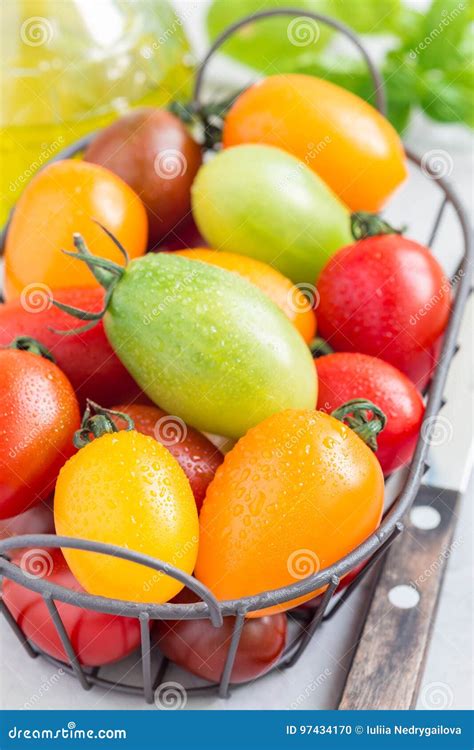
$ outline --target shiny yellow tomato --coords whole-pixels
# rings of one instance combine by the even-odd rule
[[[188,481],[178,462],[165,447],[152,438],[132,430],[103,435],[82,448],[63,466],[57,481],[54,501],[55,531],[60,535],[110,543],[160,559],[188,573],[192,573],[197,555],[199,530],[195,500]],[[138,602],[163,603],[174,597],[183,587],[181,583],[150,568],[106,555],[68,549],[63,549],[64,555],[73,574],[88,593]]]
[[[289,279],[266,263],[244,255],[222,251],[217,251],[205,248],[198,248],[175,251],[177,255],[182,255],[192,260],[200,260],[236,273],[245,278],[263,291],[284,313],[300,333],[308,344],[316,335],[316,318],[312,307],[315,300],[303,294],[304,288],[311,295],[312,290],[309,285],[305,285],[301,288],[293,284]]]

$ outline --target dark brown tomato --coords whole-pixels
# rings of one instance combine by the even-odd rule
[[[179,666],[204,679],[213,682],[219,682],[224,667],[235,623],[235,617],[226,617],[221,628],[215,628],[209,620],[158,621],[155,627],[154,634],[157,644],[164,655]],[[245,620],[231,676],[231,683],[240,683],[255,679],[269,671],[279,659],[285,647],[287,631],[286,614],[279,613],[258,618]],[[197,597],[185,588],[172,602],[197,602]]]
[[[100,132],[84,153],[84,160],[102,165],[121,177],[140,197],[145,205],[149,221],[149,248],[153,247],[190,213],[190,188],[202,160],[201,150],[179,118],[164,109],[140,108],[129,113]]]
[[[128,414],[134,422],[137,431],[155,438],[159,442],[167,448],[176,459],[185,473],[188,479],[195,498],[198,511],[200,510],[207,488],[224,458],[221,452],[203,435],[195,429],[187,425],[178,417],[169,414],[157,407],[136,403],[131,405],[121,405],[114,407],[114,410]]]
[[[207,243],[201,235],[192,217],[188,215],[185,219],[173,227],[155,250],[158,251],[171,251],[206,247]]]

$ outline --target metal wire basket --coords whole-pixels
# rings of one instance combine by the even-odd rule
[[[215,690],[222,699],[229,695],[231,676],[246,614],[273,605],[288,602],[311,592],[326,588],[314,611],[307,611],[296,634],[287,646],[274,669],[288,668],[294,664],[304,652],[319,624],[334,615],[369,571],[382,557],[403,528],[403,520],[417,493],[424,473],[428,442],[421,431],[412,461],[404,476],[401,489],[378,529],[361,545],[333,565],[285,587],[232,601],[217,601],[212,592],[191,576],[162,561],[112,545],[45,534],[22,535],[0,541],[0,574],[39,594],[45,602],[69,661],[64,663],[46,654],[27,639],[2,599],[0,605],[4,616],[29,655],[33,657],[41,655],[78,679],[84,690],[97,686],[143,696],[148,703],[153,703],[154,691],[163,683],[168,661],[163,658],[152,675],[150,623],[156,620],[209,619],[214,627],[221,627],[225,616],[235,616],[235,622],[219,683],[188,688],[187,693]],[[32,577],[9,559],[9,552],[26,548],[55,548],[59,547],[91,551],[142,564],[155,571],[162,571],[182,582],[199,597],[199,601],[191,604],[140,604],[75,592],[44,579]],[[102,667],[86,668],[81,665],[54,601],[64,602],[86,609],[118,616],[136,618],[140,623],[142,685],[135,685],[108,679],[100,674]],[[450,185],[427,165],[423,165],[423,173],[429,180],[430,172],[437,180],[431,181],[441,192],[441,200],[430,232],[428,245],[434,242],[447,206],[452,206],[461,230],[463,241],[463,258],[453,280],[454,301],[438,364],[428,390],[424,425],[431,425],[442,404],[443,390],[452,357],[456,348],[456,339],[470,285],[469,271],[472,260],[472,249],[468,219],[461,203]],[[254,13],[232,25],[216,39],[198,70],[194,88],[193,107],[198,114],[202,109],[201,93],[206,66],[214,54],[235,31],[248,24],[272,16],[303,16],[336,29],[350,39],[363,56],[371,75],[374,87],[374,99],[378,110],[385,114],[385,96],[382,80],[368,53],[351,30],[337,21],[322,15],[291,8]],[[73,156],[81,152],[93,137],[92,133],[56,155],[52,161]],[[365,562],[364,566],[343,593],[336,592],[342,577]],[[420,169],[422,161],[414,154],[407,152],[408,159]]]

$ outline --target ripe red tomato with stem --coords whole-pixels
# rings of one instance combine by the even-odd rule
[[[78,659],[85,666],[101,666],[119,660],[134,651],[140,645],[140,627],[137,619],[101,613],[56,600],[55,604]],[[52,657],[70,663],[45,602],[41,595],[5,577],[3,584],[3,600],[28,640]],[[13,560],[31,577],[40,577],[47,581],[76,592],[84,591],[69,569],[60,549],[35,549],[20,552]]]
[[[411,460],[420,430],[424,412],[424,404],[420,393],[409,379],[392,365],[378,358],[363,354],[351,353],[334,353],[316,359],[315,363],[318,374],[319,388],[317,408],[330,413],[348,401],[358,398],[366,398],[375,403],[385,413],[386,419],[385,428],[378,434],[376,455],[386,476]]]
[[[16,336],[28,336],[39,340],[52,354],[58,366],[67,376],[76,392],[82,408],[87,397],[106,406],[111,406],[114,402],[133,399],[141,392],[114,352],[105,335],[102,322],[89,330],[65,335],[59,332],[77,330],[77,322],[69,315],[53,305],[46,290],[39,286],[26,298],[13,300],[0,306],[0,345],[7,344]],[[72,288],[54,289],[53,298],[65,304],[97,312],[103,308],[104,289],[88,287]]]
[[[205,619],[172,621],[158,621],[154,630],[155,640],[164,655],[181,667],[206,680],[219,683],[225,663],[235,623],[235,617],[225,617],[221,627],[215,628],[210,621]],[[267,615],[257,619],[245,619],[231,676],[231,682],[235,684],[255,679],[269,671],[278,661],[285,647],[287,632],[287,622],[286,615],[279,613],[275,615]],[[198,601],[197,596],[186,588],[172,601],[181,603]]]
[[[60,468],[74,452],[73,437],[80,424],[79,406],[72,386],[62,371],[49,358],[49,353],[39,342],[26,338],[18,338],[8,347],[0,350],[0,518],[11,518],[48,497],[52,490]]]
[[[196,502],[198,512],[202,505],[207,488],[224,458],[223,454],[199,431],[189,426],[179,417],[172,415],[153,405],[132,404],[115,406],[112,410],[127,414],[133,421],[135,430],[152,437],[165,446],[178,462],[189,480]],[[121,425],[120,418],[114,417],[118,427]]]
[[[408,376],[421,391],[426,386],[437,363],[443,336],[449,317],[452,295],[449,281],[438,262],[426,247],[399,234],[370,215],[356,214],[353,218],[353,232],[363,238],[337,252],[324,267],[317,282],[320,299],[318,310],[318,331],[335,351],[358,352],[378,357],[392,364]]]

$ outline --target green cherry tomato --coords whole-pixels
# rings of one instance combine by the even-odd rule
[[[107,337],[122,362],[148,397],[171,415],[176,415],[199,430],[237,438],[266,417],[287,408],[314,408],[317,396],[317,381],[311,354],[303,339],[282,311],[256,286],[233,273],[215,266],[166,253],[148,254],[138,262],[132,261],[116,284],[104,320]]]
[[[232,147],[221,152],[199,170],[192,189],[193,215],[201,233],[213,248],[247,255],[270,264],[295,282],[307,282],[313,284],[323,266],[338,249],[351,242],[349,211],[324,182],[302,161],[276,147],[250,144]]]

